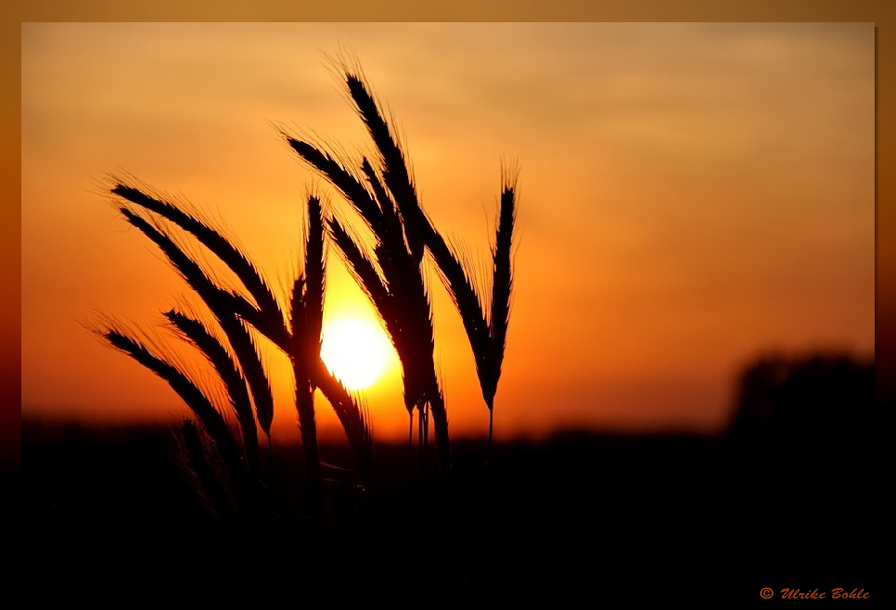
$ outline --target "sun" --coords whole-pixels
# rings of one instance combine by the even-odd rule
[[[374,321],[356,317],[343,317],[326,321],[323,330],[321,356],[328,369],[350,390],[362,390],[371,386],[383,373],[389,360],[393,349],[381,327]]]

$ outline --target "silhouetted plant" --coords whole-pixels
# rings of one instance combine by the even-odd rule
[[[361,480],[369,486],[374,478],[373,443],[365,411],[323,363],[320,356],[325,283],[325,238],[328,234],[380,316],[402,363],[405,404],[413,425],[414,409],[418,414],[421,465],[425,468],[430,416],[433,422],[439,464],[445,473],[450,469],[449,420],[435,366],[432,312],[422,266],[424,249],[429,250],[462,318],[473,353],[482,393],[490,412],[489,449],[492,441],[494,399],[503,362],[513,280],[511,255],[516,206],[515,178],[504,174],[496,237],[492,252],[493,267],[490,301],[476,288],[469,268],[434,228],[422,208],[400,147],[357,70],[343,69],[350,95],[378,150],[377,168],[365,157],[356,170],[316,145],[284,134],[290,146],[343,194],[373,232],[376,240],[371,257],[335,216],[326,216],[317,196],[308,197],[303,270],[292,283],[287,317],[262,274],[243,251],[195,212],[116,178],[111,189],[122,217],[153,241],[209,309],[227,340],[219,340],[210,326],[183,312],[171,310],[164,314],[173,330],[201,351],[223,383],[238,424],[238,434],[230,429],[213,401],[177,367],[114,326],[97,331],[109,342],[167,381],[195,413],[200,427],[185,422],[180,434],[182,448],[190,457],[185,461],[205,489],[208,503],[249,496],[260,467],[256,421],[270,442],[274,408],[272,392],[250,325],[285,353],[291,360],[311,511],[319,520],[322,516],[322,483],[314,400],[318,388],[329,401],[349,440]],[[169,234],[161,218],[189,233],[233,271],[250,296],[220,287]],[[215,475],[223,463],[232,491]],[[213,447],[213,455],[199,456]]]
[[[237,418],[244,443],[249,465],[254,472],[259,469],[259,451],[256,424],[246,386],[247,382],[240,369],[225,347],[202,322],[175,310],[171,310],[163,314],[179,332],[205,355],[226,387],[229,400]]]
[[[364,414],[353,398],[320,362],[320,339],[324,288],[322,211],[317,197],[309,197],[309,223],[305,265],[307,276],[300,275],[295,281],[291,304],[291,329],[287,330],[282,311],[263,277],[244,254],[206,222],[170,203],[148,195],[138,188],[118,183],[112,189],[112,193],[172,221],[194,235],[234,271],[260,305],[254,305],[239,293],[220,288],[183,249],[159,226],[138,215],[126,203],[117,206],[127,221],[149,237],[162,251],[172,265],[203,300],[224,332],[237,361],[202,323],[175,311],[166,312],[169,322],[204,353],[224,383],[239,423],[250,471],[257,472],[258,446],[255,425],[256,419],[269,439],[273,412],[271,389],[254,341],[246,325],[250,323],[282,349],[291,359],[296,382],[296,403],[302,435],[311,510],[317,516],[322,515],[320,466],[313,403],[313,390],[319,387],[331,403],[349,439],[363,481],[369,485],[373,479],[372,441]],[[110,330],[101,333],[112,343],[158,374],[162,373],[184,387],[196,405],[188,403],[218,447],[231,475],[235,472],[233,452],[211,412],[221,415],[195,386],[174,375],[160,358],[151,359],[139,349],[125,349],[128,345]],[[254,418],[248,403],[247,383],[256,409]]]
[[[421,442],[425,444],[427,405],[431,406],[438,450],[443,468],[448,465],[448,424],[443,398],[432,366],[432,326],[428,296],[419,278],[424,246],[429,249],[462,319],[474,357],[482,394],[489,411],[489,449],[492,443],[494,399],[501,374],[507,335],[513,279],[512,266],[512,248],[516,209],[516,176],[504,174],[495,244],[492,251],[493,268],[490,304],[476,288],[472,274],[456,250],[450,247],[423,211],[402,150],[358,69],[343,63],[341,69],[347,90],[379,153],[377,172],[366,157],[361,160],[360,169],[369,186],[369,190],[348,163],[339,162],[337,156],[308,141],[284,134],[287,141],[300,157],[338,189],[371,229],[377,241],[374,252],[383,277],[335,218],[329,221],[331,235],[384,322],[403,365],[405,388],[405,404],[411,414],[416,406],[421,422]]]
[[[111,322],[104,328],[98,328],[94,331],[111,345],[125,353],[166,381],[192,411],[200,424],[198,428],[191,423],[182,426],[179,436],[182,452],[181,461],[186,473],[192,477],[195,491],[214,516],[221,517],[251,513],[255,504],[253,474],[245,460],[243,451],[251,446],[244,435],[234,434],[208,394],[199,387],[180,366],[174,364],[171,355],[151,350],[147,345],[117,323]]]

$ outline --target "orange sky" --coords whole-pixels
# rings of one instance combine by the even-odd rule
[[[129,172],[160,190],[183,196],[225,222],[278,288],[288,284],[301,248],[302,197],[313,184],[326,190],[279,140],[269,121],[312,130],[352,151],[368,148],[365,132],[320,57],[345,45],[358,55],[369,78],[400,123],[425,207],[442,233],[457,236],[485,262],[495,213],[502,157],[519,160],[521,195],[515,293],[505,366],[495,405],[498,436],[534,435],[571,426],[708,431],[721,429],[728,415],[732,377],[746,360],[767,349],[804,350],[838,346],[868,355],[874,348],[874,35],[871,24],[24,24],[22,36],[22,415],[126,421],[181,414],[184,409],[168,386],[125,356],[103,346],[81,326],[103,311],[147,329],[188,290],[144,237],[127,226],[96,191],[106,171]],[[488,423],[462,327],[435,273],[430,272],[437,332],[436,349],[454,435],[484,432]],[[407,432],[395,373],[372,391],[367,400],[377,435],[387,437]],[[368,306],[335,257],[329,267],[328,315]],[[270,349],[281,434],[294,434],[295,411],[291,404],[285,362]],[[332,207],[347,213],[346,206],[333,194]]]

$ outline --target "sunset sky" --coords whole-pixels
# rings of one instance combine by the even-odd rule
[[[119,217],[103,194],[108,172],[132,176],[155,189],[192,202],[236,236],[283,297],[301,256],[303,201],[309,190],[328,195],[330,209],[351,220],[351,211],[280,140],[273,124],[316,134],[352,153],[369,150],[368,139],[324,56],[346,49],[357,56],[376,92],[397,119],[425,208],[441,232],[461,241],[485,272],[499,191],[502,160],[518,164],[520,191],[515,293],[504,370],[495,403],[498,437],[533,436],[564,428],[714,432],[726,426],[737,370],[760,353],[838,348],[869,357],[874,349],[874,24],[31,24],[22,25],[22,416],[116,422],[163,420],[187,411],[165,383],[85,330],[108,314],[138,329],[159,328],[161,312],[184,300],[199,303],[148,240]],[[489,425],[463,328],[434,270],[429,269],[436,329],[436,352],[453,435],[483,434]],[[398,372],[394,367],[366,396],[376,435],[387,439],[407,433]],[[327,316],[374,314],[334,253],[328,267]],[[296,435],[286,358],[264,346],[273,373],[279,437]],[[158,330],[158,338],[190,357],[174,337]],[[327,419],[330,410],[319,396],[318,411]]]

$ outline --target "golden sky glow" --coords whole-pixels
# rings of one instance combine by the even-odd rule
[[[331,209],[351,220],[347,206],[307,170],[278,138],[270,122],[312,131],[352,152],[369,149],[366,134],[320,55],[345,46],[356,53],[377,93],[398,119],[424,205],[440,230],[461,240],[485,272],[500,184],[501,159],[518,161],[521,191],[515,291],[505,366],[496,401],[496,435],[541,434],[560,427],[599,426],[621,429],[718,430],[727,419],[732,377],[745,361],[767,349],[804,350],[838,346],[869,354],[874,348],[874,36],[873,24],[23,24],[22,34],[22,415],[127,421],[181,414],[183,407],[165,384],[124,356],[100,344],[81,326],[103,311],[148,330],[189,291],[143,235],[129,229],[98,193],[106,172],[128,172],[155,188],[188,200],[228,227],[284,296],[301,254],[304,197],[311,189],[329,195]],[[462,326],[435,273],[431,271],[437,354],[453,435],[483,433],[488,422]],[[403,438],[407,422],[400,396],[400,372],[393,369],[365,397],[377,435]],[[333,253],[328,268],[327,316],[373,313]],[[270,348],[279,429],[292,435],[295,420],[285,359]]]

